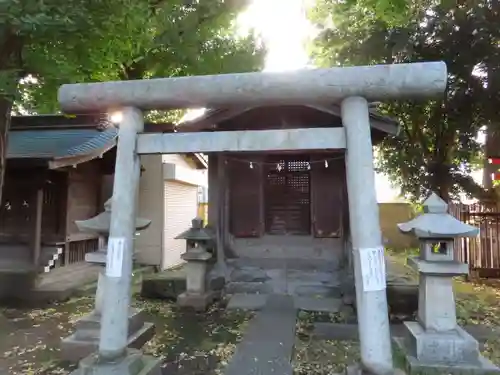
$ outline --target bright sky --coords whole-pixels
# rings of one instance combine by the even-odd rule
[[[246,34],[251,28],[262,37],[268,49],[265,67],[265,71],[281,71],[292,70],[310,67],[305,46],[308,40],[315,32],[314,28],[308,21],[306,15],[306,8],[313,0],[253,0],[246,12],[240,15],[238,22],[242,32]],[[389,202],[398,200],[399,190],[392,188],[387,176],[376,174],[376,180],[377,198],[379,202]],[[185,117],[186,119],[199,116],[204,110],[191,110]],[[480,179],[480,173],[474,177]]]
[[[254,0],[246,12],[240,16],[238,21],[243,31],[253,29],[262,36],[268,49],[265,68],[266,71],[280,71],[300,69],[307,67],[309,63],[305,45],[310,37],[314,35],[315,29],[308,21],[306,15],[306,8],[310,1],[306,0]],[[391,187],[388,179],[381,175],[376,175],[376,181],[377,197],[380,202],[395,200],[399,192]]]

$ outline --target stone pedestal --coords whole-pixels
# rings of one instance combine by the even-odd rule
[[[406,354],[407,363],[411,373],[434,374],[500,374],[500,370],[480,354],[478,341],[457,325],[455,303],[453,289],[453,277],[464,274],[468,272],[468,266],[459,262],[449,261],[440,263],[416,258],[409,258],[409,265],[420,274],[418,320],[417,322],[405,322],[405,337],[395,339],[396,343]]]
[[[447,213],[447,204],[433,193],[424,203],[424,214],[407,223],[399,224],[399,229],[406,233],[414,233],[420,240],[420,257],[409,259],[409,265],[419,273],[420,280],[419,285],[418,314],[417,322],[404,322],[405,332],[404,337],[395,339],[396,343],[405,354],[408,368],[411,374],[500,374],[500,369],[480,355],[478,341],[456,324],[456,309],[453,288],[453,277],[468,274],[468,265],[454,261],[453,238],[477,235],[478,229],[460,222]]]
[[[336,375],[374,375],[374,374],[365,370],[359,365],[350,365],[352,366],[348,366],[344,372]],[[384,375],[405,375],[404,371],[403,371],[399,369],[395,369],[391,372]]]
[[[90,355],[98,350],[100,330],[101,330],[101,316],[105,278],[103,267],[99,275],[98,284],[96,294],[94,310],[88,315],[79,320],[75,325],[75,332],[61,341],[61,355],[62,359],[73,362],[77,362]],[[149,340],[154,336],[155,328],[153,324],[145,322],[145,316],[140,310],[134,309],[130,309],[128,320],[128,348],[140,349]],[[86,254],[86,261],[92,263],[105,264],[106,255],[106,251],[98,251],[98,252]]]
[[[95,310],[92,313],[84,317],[77,322],[75,327],[76,331],[70,336],[64,339],[61,344],[61,355],[62,359],[73,362],[77,362],[82,359],[90,355],[98,350],[100,330],[101,328],[101,316]],[[139,310],[131,309],[128,318],[129,329],[128,336],[128,348],[140,349],[154,336],[155,330],[154,324],[145,322],[144,314]]]
[[[70,374],[73,375],[161,375],[160,360],[153,357],[142,355],[140,351],[132,349],[129,349],[124,357],[119,360],[108,362],[98,357],[97,354],[92,354],[79,362],[79,367]]]
[[[208,306],[219,296],[220,291],[211,290],[207,290],[206,284],[208,261],[212,258],[211,254],[201,249],[199,250],[191,250],[181,255],[182,259],[186,261],[186,291],[177,297],[177,301],[178,305],[184,307],[191,307],[198,311],[205,311]]]

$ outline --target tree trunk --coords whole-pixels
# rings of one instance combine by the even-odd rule
[[[428,166],[429,178],[429,186],[430,190],[438,194],[444,201],[449,202],[453,182],[452,177],[450,173],[450,164],[445,161],[449,158],[449,154],[446,150],[442,149],[440,153],[434,155],[434,161]]]
[[[483,188],[488,189],[492,189],[493,185],[491,176],[492,170],[487,160],[491,157],[491,152],[492,129],[491,125],[487,127],[485,133],[485,142],[483,148],[484,152],[483,169],[483,177],[482,175]]]
[[[25,73],[25,68],[22,55],[24,43],[23,37],[10,27],[4,27],[0,36],[2,41],[0,45],[0,73],[2,76],[2,80],[5,85],[0,92],[0,205],[2,201],[2,194],[6,169],[7,154],[8,134],[10,129],[11,119],[11,112],[14,99],[18,92],[18,85],[21,78]]]
[[[7,153],[8,135],[10,128],[11,118],[12,100],[8,97],[0,97],[0,202],[2,202],[2,194],[4,185],[4,181],[6,166]]]

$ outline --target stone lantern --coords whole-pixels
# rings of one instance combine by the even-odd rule
[[[405,322],[405,336],[394,340],[405,353],[410,372],[460,374],[465,373],[500,373],[499,369],[486,359],[480,355],[478,342],[456,323],[456,309],[453,288],[453,276],[468,274],[468,265],[454,260],[454,239],[464,237],[475,237],[480,230],[456,219],[448,213],[448,205],[433,192],[423,203],[424,213],[406,223],[398,224],[399,229],[404,233],[416,235],[420,244],[420,256],[408,258],[409,265],[419,273],[419,287],[418,316],[416,322]]]
[[[181,255],[182,259],[186,261],[186,291],[178,296],[177,302],[180,306],[187,307],[191,307],[196,310],[203,311],[216,299],[219,292],[207,289],[207,282],[208,266],[212,259],[212,254],[207,251],[213,238],[210,232],[203,227],[203,220],[199,218],[192,219],[192,227],[174,238],[186,240],[186,252]]]
[[[79,320],[76,324],[76,332],[62,341],[61,350],[63,359],[70,361],[78,361],[96,351],[99,343],[100,324],[103,302],[105,275],[105,271],[107,251],[107,242],[110,230],[111,214],[111,197],[104,205],[105,211],[88,220],[74,221],[81,232],[96,234],[100,235],[99,242],[99,247],[98,251],[86,254],[85,259],[89,263],[101,265],[101,269],[99,273],[96,293],[94,310],[88,315]],[[154,325],[150,323],[144,322],[144,315],[139,309],[130,309],[129,316],[129,347],[138,349],[144,345],[154,334]],[[142,218],[136,218],[136,231],[140,231],[145,229],[151,224],[151,220]]]

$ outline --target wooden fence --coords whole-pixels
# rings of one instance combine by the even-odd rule
[[[500,211],[498,207],[477,203],[469,205],[459,204],[450,205],[450,213],[458,219],[468,224],[478,227],[480,231],[478,236],[473,238],[463,238],[455,240],[455,255],[456,259],[468,264],[471,276],[481,277],[500,278],[500,245],[499,241],[500,231]]]

